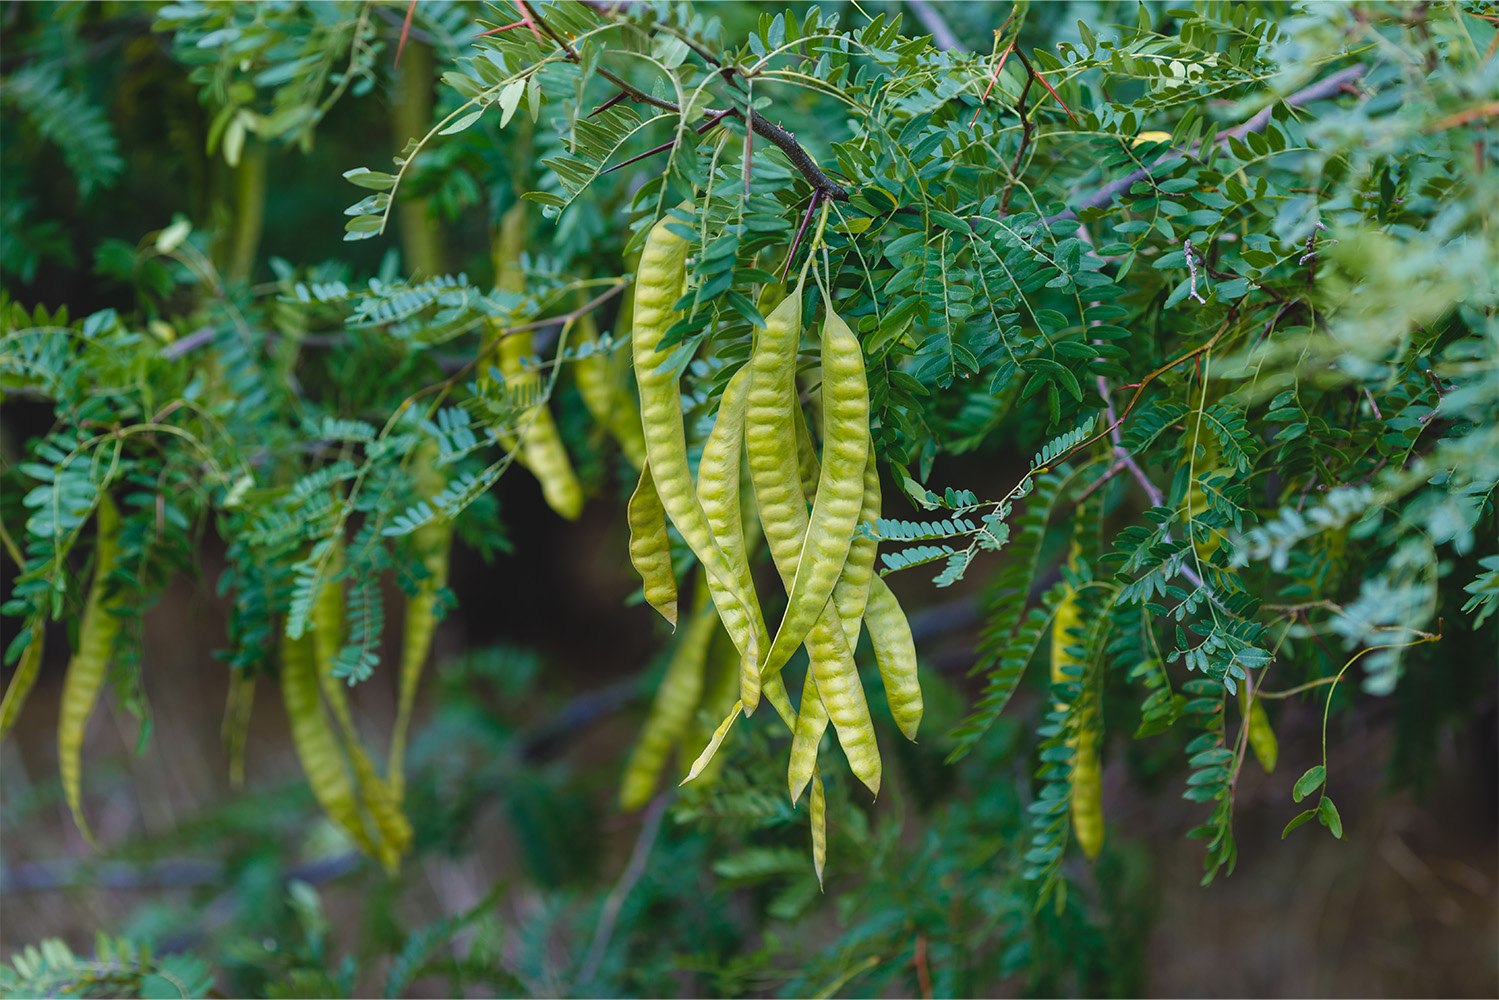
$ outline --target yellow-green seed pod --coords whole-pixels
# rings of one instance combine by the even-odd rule
[[[649,465],[663,508],[705,570],[715,605],[744,662],[757,665],[769,642],[756,595],[743,591],[712,533],[694,487],[687,456],[681,396],[676,372],[662,368],[668,352],[660,349],[661,340],[675,321],[675,304],[685,284],[688,242],[672,230],[665,218],[654,226],[642,250],[633,311],[632,350]],[[757,669],[743,670],[742,710],[752,713],[761,694]],[[721,728],[726,735],[730,719]]]
[[[31,627],[27,646],[22,652],[11,680],[0,703],[0,736],[4,735],[14,724],[39,674],[43,653],[44,623],[39,617]]]
[[[627,519],[630,532],[629,553],[632,565],[641,578],[645,600],[661,614],[675,630],[678,616],[678,596],[671,556],[665,513],[648,462],[642,465],[638,484],[627,505]]]
[[[117,508],[107,494],[101,494],[96,513],[95,566],[79,629],[79,644],[65,674],[58,731],[59,767],[65,798],[78,829],[90,843],[95,842],[82,810],[82,751],[87,723],[102,690],[115,644],[121,628],[121,620],[116,613],[118,602],[110,598],[108,579],[117,564],[120,520]]]
[[[802,547],[788,591],[788,608],[762,666],[762,673],[777,671],[802,643],[825,608],[845,565],[862,504],[869,449],[869,397],[860,344],[846,323],[830,310],[822,334],[823,402],[826,426],[823,462],[812,511],[803,534]],[[768,323],[758,357],[767,361],[756,366],[765,396],[776,386],[788,388],[786,406],[795,407],[795,380],[796,332],[784,333]],[[793,420],[783,419],[757,428],[756,434],[764,436],[776,429],[793,430]],[[796,437],[788,435],[778,443],[783,456],[788,459]]]
[[[354,790],[340,747],[322,704],[316,647],[311,633],[304,633],[298,640],[283,635],[281,651],[282,668],[281,687],[294,747],[314,796],[326,815],[349,835],[363,852],[373,857],[377,852],[365,829]]]
[[[826,803],[824,788],[820,775],[814,772],[812,780],[812,789],[809,807],[811,832],[813,862],[820,889],[823,887],[823,883],[827,852]]]
[[[1273,773],[1278,761],[1278,740],[1261,700],[1256,698],[1249,703],[1247,719],[1249,745],[1257,761],[1266,774]]]
[[[788,783],[791,801],[794,805],[816,772],[818,750],[829,722],[827,711],[818,693],[813,671],[809,669],[804,682],[799,712],[795,725],[788,766]]]
[[[1072,707],[1071,730],[1067,745],[1074,751],[1070,778],[1071,818],[1074,837],[1088,858],[1096,858],[1101,849],[1104,837],[1100,752],[1101,718],[1096,700],[1087,694],[1086,687],[1096,680],[1085,675],[1083,681],[1085,690]],[[1052,630],[1051,655],[1051,677],[1054,684],[1076,679],[1068,676],[1069,668],[1080,667],[1087,671],[1090,665],[1072,654],[1071,647],[1077,642],[1074,633],[1083,627],[1082,610],[1075,592],[1069,587],[1055,614]],[[1068,562],[1076,558],[1078,547],[1075,542]]]
[[[439,593],[447,584],[452,533],[452,523],[439,517],[412,532],[411,543],[427,575],[418,585],[417,593],[406,601],[396,718],[392,730],[387,771],[391,795],[398,804],[404,800],[404,759],[410,722],[421,678],[436,630]],[[440,493],[446,485],[446,477],[436,465],[438,447],[429,440],[422,443],[413,457],[415,479],[419,496],[429,501]]]
[[[597,423],[608,431],[632,466],[639,469],[645,461],[645,446],[638,405],[627,384],[627,359],[622,352],[601,353],[597,347],[599,339],[596,321],[592,313],[580,316],[573,329],[577,348],[593,345],[593,351],[578,359],[574,367],[574,376],[583,402]]]
[[[894,721],[908,739],[915,741],[924,709],[915,646],[908,619],[893,592],[873,570],[877,544],[873,539],[854,538],[848,559],[832,597],[852,650],[857,644],[859,616],[870,634],[871,643]],[[804,495],[810,502],[821,472],[805,420],[798,420],[798,468]],[[871,446],[864,482],[864,494],[860,522],[872,522],[880,516],[881,498],[876,460]]]
[[[583,493],[545,400],[538,398],[543,391],[539,373],[527,370],[524,360],[534,354],[534,336],[531,330],[523,330],[501,335],[493,330],[490,340],[511,395],[537,400],[524,407],[516,420],[516,438],[522,463],[537,479],[549,506],[562,517],[573,521],[580,515],[583,504]],[[524,275],[520,263],[525,231],[524,202],[518,202],[503,215],[495,247],[497,284],[501,291],[524,291]]]
[[[623,810],[632,811],[644,806],[653,795],[658,777],[674,746],[686,730],[701,700],[710,644],[718,625],[716,613],[707,600],[706,587],[700,587],[695,611],[680,635],[636,745],[625,767],[621,783],[620,804]]]
[[[343,739],[343,747],[354,775],[358,799],[374,828],[374,835],[367,838],[373,856],[392,875],[412,840],[412,830],[390,787],[379,774],[365,750],[353,720],[345,687],[333,673],[335,662],[343,641],[343,588],[334,579],[343,569],[342,543],[335,542],[328,560],[325,581],[315,599],[312,611],[313,645],[319,684]]]
[[[759,515],[772,556],[789,594],[796,592],[795,582],[810,526],[795,456],[796,429],[795,358],[800,326],[800,290],[790,295],[772,312],[751,356],[751,374],[745,436],[749,468]],[[877,795],[882,771],[878,747],[858,673],[836,607],[826,598],[805,637],[815,684],[854,774]],[[867,451],[858,458],[855,513],[862,500],[862,478]],[[761,676],[776,677],[780,666],[769,659]],[[789,633],[784,619],[780,630],[788,635],[801,630],[794,626]],[[860,430],[867,447],[867,425]],[[848,538],[841,544],[846,556]],[[793,789],[799,779],[792,773]]]
[[[1100,721],[1097,711],[1089,711],[1080,719],[1077,733],[1073,740],[1074,754],[1071,779],[1072,787],[1071,816],[1073,832],[1078,845],[1089,859],[1096,859],[1100,852],[1104,838],[1104,816],[1102,798],[1101,762],[1099,753]]]

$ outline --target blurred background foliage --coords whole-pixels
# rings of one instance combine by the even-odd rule
[[[996,596],[1014,581],[972,579],[938,591],[916,574],[893,576],[921,650],[928,712],[919,744],[888,743],[885,791],[872,804],[843,776],[830,780],[830,877],[819,893],[800,815],[785,803],[777,739],[744,729],[717,784],[662,793],[638,816],[616,809],[618,775],[669,652],[666,634],[639,605],[620,516],[632,479],[564,381],[555,410],[591,503],[575,525],[554,517],[527,476],[505,476],[458,517],[449,615],[442,621],[409,756],[412,853],[394,876],[367,859],[320,812],[297,767],[283,714],[268,696],[247,723],[242,780],[221,736],[231,669],[260,672],[275,609],[243,596],[288,586],[287,565],[258,565],[232,509],[198,517],[223,490],[183,462],[136,483],[194,510],[145,543],[130,638],[87,744],[87,793],[99,850],[75,831],[57,779],[56,721],[69,624],[50,622],[38,688],[2,745],[0,989],[11,995],[879,995],[1492,995],[1496,994],[1496,622],[1458,609],[1499,595],[1491,493],[1454,513],[1422,493],[1400,531],[1444,542],[1423,626],[1443,636],[1391,665],[1388,698],[1339,693],[1328,730],[1344,837],[1282,836],[1297,776],[1322,753],[1322,700],[1286,700],[1275,713],[1281,768],[1242,770],[1231,798],[1238,870],[1200,889],[1203,850],[1182,836],[1204,822],[1204,807],[1181,797],[1187,731],[1138,741],[1140,685],[1122,674],[1109,680],[1104,801],[1110,836],[1097,862],[1065,858],[1065,891],[1040,908],[1020,858],[1031,836],[1035,731],[1049,700],[1039,669],[965,758],[946,762],[984,682],[970,676]],[[462,273],[489,287],[493,224],[522,190],[561,190],[537,164],[563,151],[548,122],[463,130],[426,150],[398,198],[388,239],[343,240],[348,169],[377,167],[463,100],[437,80],[512,11],[443,0],[392,2],[17,3],[5,6],[0,64],[0,249],[9,351],[29,329],[82,327],[104,349],[47,393],[5,386],[3,524],[24,525],[27,451],[57,423],[91,419],[95,379],[161,405],[208,376],[232,387],[237,443],[217,456],[224,470],[298,458],[332,436],[323,418],[385,419],[405,397],[470,360],[455,330],[471,302],[454,292],[452,331],[431,311],[363,338],[349,313],[388,306],[390,295],[297,299],[297,285],[363,289]],[[1394,311],[1451,324],[1418,348],[1427,359],[1471,331],[1480,379],[1493,380],[1494,274],[1456,309],[1423,306],[1414,290],[1443,269],[1478,287],[1493,257],[1495,9],[1476,4],[1223,5],[1076,3],[797,3],[854,24],[902,13],[907,36],[938,31],[986,57],[1013,23],[1022,52],[1134,32],[1189,45],[1264,44],[1256,62],[1169,100],[1131,80],[1107,97],[1140,110],[1124,133],[1171,125],[1193,103],[1232,123],[1258,109],[1237,101],[1268,81],[1284,94],[1337,58],[1368,64],[1383,89],[1369,104],[1325,117],[1315,141],[1337,149],[1359,204],[1323,207],[1381,214],[1387,228],[1340,244],[1343,272],[1375,277],[1328,293],[1372,333]],[[1002,425],[986,377],[931,404],[930,425],[881,442],[887,461],[988,496],[1003,496],[1059,422],[1034,410]],[[654,168],[649,161],[594,186],[527,261],[539,296],[567,287],[565,276],[616,276]],[[1282,436],[1285,469],[1335,467],[1355,443],[1328,408]],[[1185,261],[1139,262],[1138,328],[1159,327],[1188,294]],[[725,46],[765,32],[778,3],[696,4]],[[362,731],[388,732],[396,711],[396,679],[382,667],[351,694]],[[1474,159],[1454,207],[1419,216],[1449,147]],[[775,118],[814,137],[826,108],[805,89],[776,97]],[[1287,201],[1237,206],[1286,244],[1309,238]],[[1312,630],[1292,644],[1314,682],[1343,665]],[[1492,401],[1482,398],[1450,423],[1450,438],[1480,450]],[[1073,156],[1037,167],[1054,198],[1099,165]],[[1296,549],[1299,580],[1356,563],[1358,553]],[[1037,565],[1063,562],[1071,526],[1042,524]],[[393,546],[378,587],[391,609],[411,586]],[[6,543],[6,599],[25,602],[22,558]],[[1411,446],[1429,419],[1413,411],[1383,433]],[[1267,561],[1283,548],[1274,522],[1243,545]],[[57,598],[77,606],[82,549]],[[1354,596],[1404,607],[1409,593],[1391,587]],[[252,352],[235,355],[234,331],[258,330]],[[1022,580],[1025,593],[1058,580],[1056,568]],[[1429,76],[1436,99],[1412,89],[1407,76]],[[1098,523],[1124,523],[1115,498]],[[768,164],[763,185],[791,183]]]

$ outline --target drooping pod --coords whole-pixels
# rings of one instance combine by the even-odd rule
[[[1099,752],[1099,720],[1095,711],[1090,711],[1078,720],[1079,726],[1073,741],[1074,755],[1071,779],[1072,789],[1071,817],[1074,836],[1080,848],[1089,859],[1097,859],[1104,840],[1104,817],[1102,797],[1101,762]]]
[[[826,801],[823,783],[820,775],[814,771],[812,778],[812,790],[809,807],[809,812],[814,870],[821,890],[823,883],[827,852]]]
[[[1101,722],[1096,704],[1085,692],[1072,704],[1071,733],[1066,742],[1073,754],[1070,778],[1070,807],[1073,835],[1088,858],[1096,858],[1101,849],[1104,837],[1104,825],[1098,728]],[[1088,664],[1072,653],[1076,634],[1083,626],[1081,606],[1074,591],[1070,587],[1057,608],[1052,626],[1051,649],[1051,680],[1054,685],[1078,679],[1071,674],[1075,667],[1085,671],[1082,681],[1085,688],[1090,681],[1086,674]],[[1078,550],[1074,542],[1072,559]]]
[[[669,218],[660,220],[650,232],[641,254],[633,311],[632,348],[648,462],[663,509],[704,568],[715,605],[743,660],[756,665],[742,671],[741,706],[752,713],[760,698],[758,661],[769,642],[757,599],[752,592],[744,592],[714,538],[696,492],[688,462],[680,389],[675,370],[662,370],[668,354],[658,346],[675,317],[675,304],[682,293],[686,276],[687,240],[671,230]]]
[[[625,767],[621,783],[620,806],[625,811],[634,811],[649,801],[659,775],[676,743],[686,730],[702,698],[709,647],[718,623],[715,611],[707,602],[707,592],[703,586],[693,614],[679,635],[665,674],[658,688],[646,722]]]
[[[520,461],[537,479],[549,506],[562,517],[573,521],[580,515],[583,504],[583,493],[545,400],[538,398],[542,392],[541,375],[526,368],[525,360],[534,354],[534,333],[528,330],[505,333],[493,329],[490,338],[509,394],[529,401],[521,409],[516,421],[516,444]],[[525,215],[523,202],[518,202],[502,216],[495,254],[497,285],[501,291],[524,291],[524,275],[519,264],[524,241]]]
[[[358,799],[374,828],[374,836],[366,838],[372,849],[370,853],[389,872],[395,872],[412,839],[412,830],[389,784],[381,777],[363,746],[353,719],[345,687],[334,674],[334,667],[343,639],[343,589],[335,579],[342,570],[343,558],[341,541],[333,544],[326,571],[326,578],[314,600],[311,619],[316,674],[323,695],[342,735],[343,747],[353,772]]]
[[[439,593],[447,584],[452,533],[451,522],[438,518],[411,532],[411,544],[426,574],[406,604],[396,718],[392,728],[387,774],[391,793],[397,803],[404,800],[404,757],[411,717],[425,664],[429,656],[436,628]],[[446,478],[436,464],[438,447],[428,439],[420,445],[412,459],[417,493],[429,503],[446,486]]]
[[[849,558],[832,595],[852,650],[857,644],[859,617],[868,633],[894,721],[908,739],[915,741],[924,709],[915,646],[908,619],[894,594],[874,570],[877,541],[860,536],[851,542]],[[819,475],[819,463],[805,421],[798,421],[798,468],[805,497],[811,501]],[[881,492],[873,446],[866,469],[860,523],[872,522],[881,515]]]
[[[712,536],[723,555],[735,584],[742,593],[754,593],[754,588],[743,524],[740,491],[740,458],[743,448],[750,369],[745,365],[732,377],[723,391],[718,412],[700,457],[696,490],[698,501],[704,512]],[[741,691],[760,684],[758,665],[745,660],[741,666]],[[749,671],[753,676],[744,676],[743,671]]]
[[[827,711],[817,690],[815,672],[809,668],[804,682],[798,714],[794,728],[788,766],[788,784],[791,801],[795,805],[816,771],[818,750],[829,722]]]
[[[4,735],[14,724],[39,674],[42,660],[44,632],[43,622],[40,618],[32,625],[26,647],[22,651],[14,673],[0,702],[0,736]]]
[[[93,844],[93,836],[82,810],[82,749],[88,720],[99,698],[122,621],[116,613],[117,601],[111,598],[109,578],[118,561],[120,520],[118,511],[110,496],[101,493],[95,515],[96,529],[94,573],[86,600],[79,629],[79,643],[65,674],[58,731],[59,769],[65,798],[77,826],[87,840]]]
[[[324,813],[350,836],[364,853],[373,857],[377,852],[365,829],[351,779],[336,737],[327,717],[320,694],[319,669],[313,635],[309,632],[296,639],[283,635],[281,649],[281,688],[295,751],[313,793]]]
[[[773,559],[789,593],[794,590],[797,569],[807,537],[809,521],[795,458],[796,433],[794,371],[800,324],[800,290],[792,293],[772,311],[752,353],[746,431],[748,462],[761,522]],[[855,664],[836,610],[826,598],[805,638],[817,691],[855,774],[876,794],[880,785],[881,769],[877,743]],[[765,665],[763,677],[777,676],[779,665]],[[867,425],[862,431],[867,441]]]
[[[687,730],[680,741],[679,757],[683,773],[706,743],[718,722],[729,713],[738,696],[741,663],[737,649],[719,621],[715,628],[709,649],[704,691]],[[694,781],[699,785],[711,785],[722,771],[724,756],[714,756]]]
[[[869,449],[869,398],[861,348],[856,337],[843,320],[830,310],[824,323],[822,338],[822,393],[825,427],[823,461],[814,503],[788,594],[788,607],[761,669],[767,674],[779,669],[801,644],[825,608],[843,571],[862,506]],[[791,384],[794,405],[795,342],[793,333],[789,351],[780,348],[774,356],[779,370],[764,366],[762,378]],[[783,454],[796,447],[790,435],[781,441]]]
[[[638,484],[627,505],[627,519],[630,533],[629,552],[631,563],[642,580],[644,598],[676,629],[678,615],[678,594],[671,557],[665,512],[654,482],[649,462],[642,464]]]
[[[1263,771],[1268,774],[1274,771],[1278,761],[1278,740],[1261,700],[1256,697],[1248,702],[1246,719],[1248,741],[1250,748]],[[1249,698],[1247,687],[1240,689],[1245,692],[1244,697]]]

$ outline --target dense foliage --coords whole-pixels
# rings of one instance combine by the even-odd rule
[[[1463,720],[1492,687],[1499,587],[1494,490],[1499,483],[1499,149],[1494,132],[1499,14],[1486,4],[794,4],[334,2],[246,4],[185,0],[164,5],[55,5],[14,15],[3,60],[3,387],[7,419],[2,483],[8,729],[54,643],[71,648],[57,747],[65,798],[85,831],[84,725],[105,683],[152,737],[140,655],[142,619],[175,579],[195,578],[226,601],[227,740],[240,770],[254,694],[280,687],[335,851],[359,849],[397,873],[406,854],[455,850],[487,796],[506,800],[543,900],[521,933],[542,944],[562,927],[586,945],[568,960],[500,937],[490,897],[421,930],[389,925],[374,933],[389,996],[436,971],[504,993],[665,993],[685,968],[701,992],[980,994],[1015,976],[1037,993],[1139,991],[1140,877],[1109,844],[1132,833],[1099,813],[1099,768],[1176,783],[1197,807],[1206,883],[1235,869],[1235,793],[1244,767],[1276,768],[1280,707],[1304,699],[1321,719],[1321,755],[1279,762],[1300,774],[1284,819],[1343,838],[1336,719],[1375,698],[1398,704],[1397,777],[1422,783],[1441,727]],[[583,499],[613,510],[619,560],[638,460],[629,313],[642,243],[663,217],[691,244],[686,289],[661,346],[681,388],[693,461],[781,295],[802,295],[807,334],[836,309],[861,342],[884,509],[858,531],[879,544],[881,572],[977,595],[981,632],[971,686],[922,666],[929,711],[914,746],[891,723],[869,642],[859,652],[881,747],[924,820],[918,837],[824,755],[830,885],[819,897],[802,806],[782,798],[787,733],[767,709],[735,724],[706,775],[672,796],[638,793],[651,864],[602,900],[580,888],[578,789],[535,767],[525,711],[483,712],[463,683],[516,703],[550,697],[534,656],[511,647],[441,660],[420,688],[434,622],[455,605],[447,547],[505,560],[513,542],[495,484],[534,475],[560,515],[577,518]],[[221,966],[238,991],[347,993],[382,981],[332,956],[317,893],[301,877],[252,918],[296,939],[278,953],[247,943]],[[92,960],[50,945],[16,960],[0,988],[178,995],[208,988],[196,962],[107,939]],[[734,648],[721,637],[660,627],[661,663],[695,640],[710,672],[656,766],[679,779],[733,701]],[[264,899],[274,859],[252,841],[294,843],[314,815],[256,812],[257,790],[180,840],[238,857],[244,888]],[[350,716],[346,692],[389,670],[399,676],[403,709],[387,749]],[[415,742],[410,793],[400,763],[413,704],[437,705]],[[816,948],[788,930],[836,906],[837,934]],[[809,401],[820,386],[816,336],[806,336],[797,378]],[[756,578],[769,613],[778,611],[771,557],[758,545]],[[695,886],[759,886],[731,913]],[[538,421],[551,428],[569,482],[538,456]],[[672,533],[674,580],[692,578],[693,551]],[[102,290],[60,289],[87,270]],[[150,41],[121,41],[149,15]]]

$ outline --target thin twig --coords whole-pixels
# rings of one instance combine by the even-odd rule
[[[732,116],[747,121],[749,128],[781,150],[792,164],[822,197],[841,202],[849,201],[848,190],[830,178],[800,144],[792,133],[750,108],[732,108],[727,110],[709,110],[706,115],[717,120]],[[601,66],[598,70],[599,74],[616,86],[634,102],[647,104],[680,116],[682,110],[674,103],[642,91],[611,70]],[[569,61],[578,62],[578,54],[566,41],[557,36],[541,17],[532,13],[535,23],[558,43]],[[716,67],[717,74],[727,79],[735,72],[734,67],[723,66],[717,57],[704,53],[699,46],[692,45],[693,50]],[[595,11],[606,17],[617,15],[619,3],[590,3]]]
[[[592,982],[603,959],[616,925],[621,908],[635,886],[644,874],[666,810],[672,796],[672,789],[657,795],[648,806],[628,864],[604,902],[596,931],[578,978],[578,985],[586,986]]]
[[[211,327],[203,327],[165,346],[161,352],[162,357],[171,360],[181,357],[212,342],[217,334],[217,330]]]

